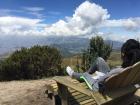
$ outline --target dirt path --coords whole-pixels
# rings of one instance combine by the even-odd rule
[[[0,82],[0,105],[51,105],[51,101],[49,99],[48,100],[46,95],[45,92],[46,88],[45,86],[48,81],[47,79],[43,79],[39,80],[25,81],[18,81],[4,82]]]

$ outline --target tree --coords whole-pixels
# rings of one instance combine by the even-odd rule
[[[11,80],[28,79],[37,79],[39,78],[52,76],[57,75],[61,73],[62,73],[61,62],[62,64],[62,58],[60,53],[56,48],[47,46],[33,46],[35,47],[27,48],[21,48],[21,50],[18,50],[14,52],[11,56],[1,63],[0,72],[0,79],[3,80]]]
[[[110,55],[110,54],[112,50],[112,45],[114,44],[106,43],[105,42],[102,37],[98,36],[95,37],[91,38],[90,41],[89,47],[88,49],[83,51],[82,58],[82,69],[85,70],[89,69],[89,68],[94,62],[97,57],[101,57],[105,59],[106,61]]]

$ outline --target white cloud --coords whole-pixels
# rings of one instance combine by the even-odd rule
[[[24,10],[29,14],[36,16],[38,18],[43,18],[45,16],[41,13],[39,13],[46,9],[42,8],[44,7],[23,7],[22,9]]]
[[[126,29],[131,30],[136,30],[140,28],[140,17],[136,18],[132,18],[126,19],[127,20],[123,21],[123,25]]]
[[[57,22],[53,24],[46,27],[46,34],[51,35],[83,35],[87,36],[88,35],[93,36],[95,32],[96,34],[97,32],[97,30],[104,27],[104,28],[107,27],[111,28],[116,27],[124,28],[127,31],[135,31],[139,29],[140,29],[140,17],[137,17],[125,19],[112,20],[110,19],[110,15],[107,10],[107,9],[102,8],[101,6],[94,3],[88,2],[90,1],[86,1],[83,3],[78,7],[76,9],[72,17],[66,17],[66,20],[60,20]],[[119,35],[115,36],[119,38]],[[126,37],[128,36],[126,35],[125,35]],[[112,35],[113,37],[113,34]]]
[[[35,19],[19,17],[14,17],[8,16],[0,17],[0,34],[7,35],[42,35],[46,36],[53,35],[62,36],[60,35],[66,36],[71,35],[80,36],[88,36],[86,35],[94,36],[96,32],[97,33],[105,38],[112,38],[115,40],[119,40],[120,38],[123,40],[129,38],[140,37],[137,35],[130,36],[124,35],[121,36],[116,33],[105,34],[101,32],[98,32],[98,29],[105,27],[111,27],[109,28],[115,27],[119,27],[124,28],[129,31],[135,31],[139,29],[140,29],[140,17],[137,17],[125,19],[112,20],[110,19],[110,15],[107,10],[108,9],[105,9],[101,6],[94,3],[88,2],[90,1],[84,1],[80,6],[75,9],[74,14],[70,17],[66,17],[65,19],[57,21],[56,23],[50,24],[43,24],[42,25],[43,21],[42,19]],[[44,10],[44,8],[38,7],[24,7],[24,11],[25,10],[29,13],[37,16],[38,18],[41,17],[40,12]],[[7,14],[10,11],[6,11]]]
[[[23,13],[25,11],[20,10],[8,9],[0,9],[0,16],[5,16],[12,15],[12,13]]]
[[[46,25],[44,24],[40,24],[42,23],[39,23],[43,21],[39,19],[32,19],[20,17],[12,17],[8,16],[10,17],[0,17],[0,35],[35,35],[43,30]]]
[[[45,9],[41,7],[23,7],[24,10],[35,12],[43,11]]]
[[[134,35],[130,36],[132,35],[127,35],[125,34],[119,35],[115,33],[110,33],[112,32],[108,33],[104,33],[100,34],[100,32],[98,35],[103,37],[104,39],[109,40],[120,41],[124,42],[129,39],[133,38],[134,39],[140,38],[140,37],[137,33],[137,35]]]
[[[0,25],[5,26],[11,26],[16,25],[29,26],[33,26],[42,21],[39,19],[32,19],[20,17],[12,17],[8,16],[10,17],[6,16],[8,17],[0,17]]]
[[[38,18],[42,18],[45,17],[41,12],[45,9],[41,7],[23,7],[21,8],[16,10],[14,9],[0,9],[0,16],[14,16],[14,14],[18,14],[16,13],[27,15],[34,16]]]
[[[114,20],[108,20],[104,21],[104,23],[99,26],[103,27],[122,27],[126,29],[127,30],[131,31],[135,31],[140,28],[140,17],[135,17],[133,18],[124,19]]]
[[[55,35],[53,34],[60,35],[80,35],[92,33],[93,30],[96,30],[97,26],[102,23],[102,22],[110,17],[110,16],[107,11],[108,10],[104,9],[100,6],[93,3],[91,3],[87,1],[85,1],[85,2],[81,4],[78,8],[76,8],[75,12],[72,17],[66,17],[66,20],[60,20],[57,22],[47,27],[46,28],[46,32],[51,35],[51,34]]]

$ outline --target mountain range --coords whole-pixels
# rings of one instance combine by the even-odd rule
[[[10,53],[16,50],[21,48],[22,47],[26,47],[28,48],[35,45],[48,45],[56,47],[62,52],[62,54],[66,55],[79,53],[84,49],[88,48],[89,43],[90,39],[76,36],[48,36],[50,37],[42,36],[0,36],[0,55],[2,55],[6,53]],[[112,42],[113,44],[113,49],[116,50],[120,50],[121,45],[122,47],[122,42],[110,40],[106,40],[107,44],[108,42]]]

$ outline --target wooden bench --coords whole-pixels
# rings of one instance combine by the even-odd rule
[[[71,105],[97,105],[94,99],[91,98],[93,97],[90,97],[82,93],[70,88],[68,88],[68,92],[69,92],[68,96],[68,100],[70,104]],[[46,92],[49,98],[52,99],[53,103],[53,105],[62,105],[59,103],[62,103],[62,100],[60,99],[58,94],[59,94],[63,92],[58,93],[60,92],[58,90],[58,86],[57,84],[54,80],[50,80],[48,84],[47,85],[47,92]],[[69,81],[70,81],[75,84],[77,84],[83,87],[88,88],[85,83],[81,83],[78,81],[67,76],[63,76],[63,78],[64,78]]]
[[[58,88],[57,93],[61,100],[62,105],[89,105],[87,104],[92,105],[128,105],[134,102],[139,99],[140,99],[140,96],[135,94],[138,90],[140,88],[139,84],[140,80],[140,62],[130,67],[126,68],[126,70],[118,75],[115,75],[107,79],[106,78],[105,85],[108,90],[106,90],[105,94],[101,94],[101,93],[89,90],[85,84],[86,83],[81,83],[76,80],[72,79],[71,79],[68,77],[55,77],[53,78],[57,83]],[[79,97],[78,95],[75,95],[79,93]]]
[[[88,96],[73,89],[69,89],[71,88],[67,89],[69,90],[69,96],[68,94],[69,100],[69,105],[97,105],[97,104],[93,98]],[[58,87],[56,81],[52,80],[51,79],[47,85],[47,92],[46,92],[49,98],[52,99],[53,103],[53,105],[61,105],[62,102],[60,102],[61,100],[58,94]],[[140,105],[139,98],[140,94],[140,90],[137,90],[135,93],[130,96],[126,96],[128,97],[125,99],[123,99],[123,103],[128,103],[132,104],[133,105],[138,105],[133,103],[137,103],[139,103]],[[81,83],[74,79],[69,78],[71,77],[69,77],[65,76],[61,78],[65,78],[63,79],[70,81],[76,85],[79,85],[85,88],[88,88],[85,83]],[[137,101],[138,100],[139,101],[138,102]],[[125,104],[121,104],[123,105]],[[129,99],[129,102],[128,101]]]

